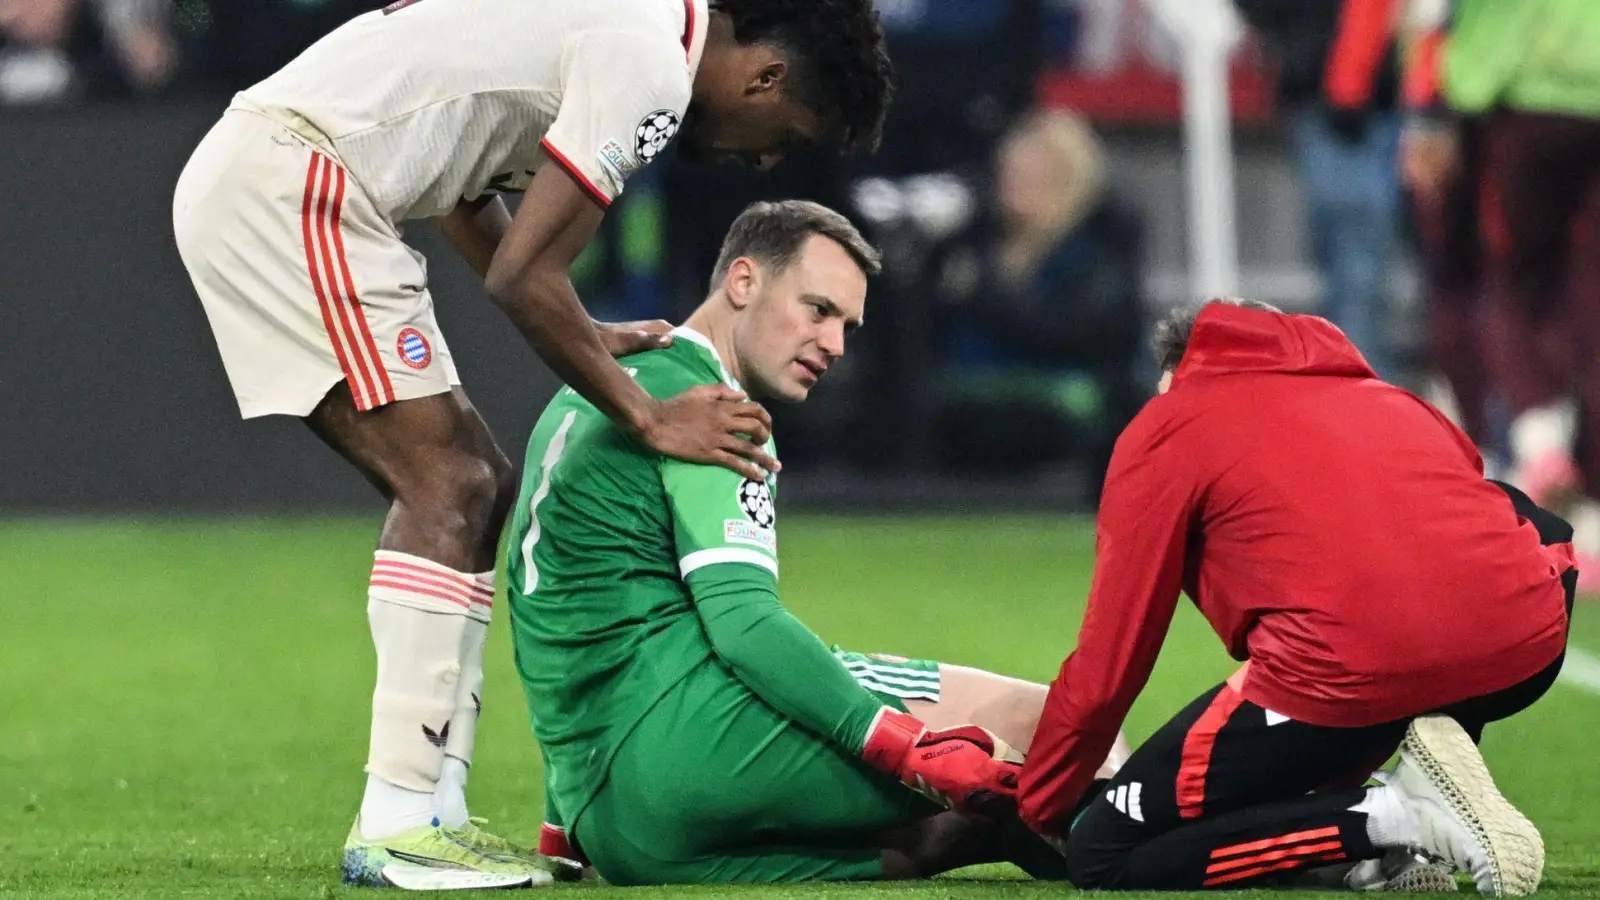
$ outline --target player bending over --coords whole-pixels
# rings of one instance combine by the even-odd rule
[[[1025,749],[1042,705],[1045,688],[972,670],[831,651],[778,603],[774,478],[747,479],[722,467],[667,458],[626,433],[578,394],[564,389],[548,406],[532,434],[508,546],[511,608],[517,663],[546,764],[548,820],[540,849],[563,857],[585,854],[602,876],[618,885],[908,877],[999,858],[1008,850],[996,824],[957,812],[1011,792],[1016,767],[1000,761],[990,733],[959,723],[980,720],[1006,741]],[[723,246],[707,301],[685,322],[672,346],[625,358],[621,363],[652,396],[667,397],[698,385],[727,384],[760,399],[799,403],[844,351],[847,335],[861,324],[868,275],[878,272],[878,256],[844,217],[815,203],[793,202],[754,204],[735,221]],[[1043,845],[1016,828],[1027,847]]]
[[[298,416],[392,502],[371,571],[368,612],[378,660],[365,795],[345,848],[344,879],[355,884],[461,889],[550,882],[541,861],[482,831],[468,816],[464,789],[473,746],[500,528],[514,495],[514,472],[464,393],[434,313],[423,260],[400,239],[405,222],[432,218],[485,281],[489,293],[550,367],[634,439],[662,454],[751,473],[776,466],[759,446],[770,430],[766,413],[723,384],[652,398],[610,356],[670,343],[665,322],[596,327],[584,313],[566,273],[628,177],[660,156],[675,135],[692,155],[769,167],[793,147],[831,139],[861,150],[876,146],[890,90],[888,64],[869,0],[399,0],[339,27],[273,76],[239,94],[193,155],[176,189],[174,223],[179,249],[206,311],[243,416]],[[499,195],[526,192],[514,219]]]
[[[1529,706],[1552,685],[1563,659],[1575,582],[1570,527],[1514,490],[1486,481],[1473,443],[1431,405],[1378,380],[1351,343],[1327,321],[1241,301],[1177,311],[1156,333],[1163,385],[1116,443],[1100,511],[1093,586],[1078,642],[1053,686],[1021,779],[1020,809],[1029,826],[1065,839],[1069,878],[1080,887],[1147,890],[1234,889],[1328,862],[1377,859],[1391,848],[1418,848],[1471,874],[1483,894],[1530,893],[1540,881],[1544,849],[1537,830],[1500,795],[1474,744],[1485,725]],[[1243,668],[1174,717],[1076,814],[1116,730],[1150,674],[1182,590],[1192,598]],[[1380,787],[1360,787],[1397,748],[1403,750],[1394,779]]]

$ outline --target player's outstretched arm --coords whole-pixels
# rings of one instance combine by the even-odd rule
[[[475,200],[463,201],[450,213],[437,220],[440,229],[464,260],[482,277],[487,279],[494,256],[510,227],[513,218],[500,195],[486,195]],[[670,340],[671,324],[662,320],[620,323],[593,323],[610,355],[619,357],[659,347]]]
[[[971,812],[1004,814],[1012,807],[1020,766],[1002,759],[1001,744],[992,733],[974,724],[930,731],[918,718],[888,707],[858,684],[821,641],[779,603],[770,574],[752,565],[717,565],[687,576],[702,623],[718,656],[751,691],[778,712],[861,757],[863,761],[944,806]]]
[[[1119,438],[1110,463],[1097,524],[1097,553],[1088,603],[1075,650],[1068,656],[1050,687],[1021,778],[1019,806],[1023,820],[1039,833],[1065,835],[1080,801],[1120,735],[1119,727],[1149,678],[1175,613],[1182,583],[1191,524],[1197,515],[1202,492],[1194,461],[1201,439],[1173,424],[1174,406],[1147,407]]]
[[[655,401],[614,362],[573,289],[568,274],[569,268],[594,236],[605,212],[556,166],[544,166],[534,175],[518,213],[511,221],[490,260],[485,276],[487,291],[540,356],[566,382],[608,416],[637,433],[644,431],[658,414]],[[466,226],[472,219],[464,218],[456,226]]]
[[[761,469],[776,471],[777,463],[760,448],[770,433],[770,419],[762,408],[726,386],[699,387],[665,402],[652,399],[613,359],[610,350],[578,299],[567,272],[596,232],[605,212],[562,168],[550,164],[536,171],[519,208],[493,254],[485,276],[487,291],[544,361],[567,384],[611,418],[659,452],[681,459],[725,466],[749,477],[761,477]],[[656,334],[647,340],[655,346],[664,346],[669,338]]]

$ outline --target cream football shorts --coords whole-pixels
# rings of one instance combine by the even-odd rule
[[[359,410],[446,392],[460,381],[435,317],[423,257],[403,242],[398,228],[377,211],[360,186],[330,153],[266,115],[231,108],[200,143],[179,179],[174,200],[174,230],[180,254],[202,302],[243,417],[276,414],[307,416],[339,381],[347,382]]]

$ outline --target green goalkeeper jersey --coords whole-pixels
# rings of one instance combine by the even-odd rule
[[[688,463],[660,456],[626,433],[570,388],[563,388],[544,411],[531,436],[508,542],[508,585],[516,663],[528,701],[534,731],[546,754],[547,786],[557,811],[570,821],[603,784],[614,752],[641,718],[674,686],[699,666],[719,665],[784,715],[857,753],[882,702],[856,683],[822,643],[777,603],[778,561],[773,478],[754,482],[721,467]],[[680,327],[670,347],[625,358],[620,362],[651,396],[664,400],[696,385],[733,381],[705,337]]]

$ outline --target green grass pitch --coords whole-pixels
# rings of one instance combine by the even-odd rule
[[[318,898],[356,894],[337,885],[337,859],[361,793],[372,663],[363,598],[375,519],[248,520],[0,523],[0,724],[0,898]],[[826,639],[852,648],[933,657],[1046,681],[1074,640],[1092,565],[1092,526],[1079,518],[873,518],[838,520],[795,516],[784,523],[783,596],[790,607]],[[1504,789],[1542,827],[1550,851],[1544,896],[1600,898],[1600,696],[1563,683],[1532,711],[1490,730],[1484,750]],[[491,637],[486,702],[471,790],[474,811],[506,835],[531,840],[541,817],[539,763],[510,665],[503,611]],[[1232,668],[1200,616],[1184,605],[1152,683],[1126,725],[1135,744],[1196,693],[1224,677]],[[1064,886],[1027,883],[1006,866],[915,885],[638,890],[637,898],[746,896],[760,900],[831,896],[1007,900],[1067,892]],[[1600,652],[1600,607],[1580,607],[1573,642]],[[569,889],[618,898],[612,888]]]

